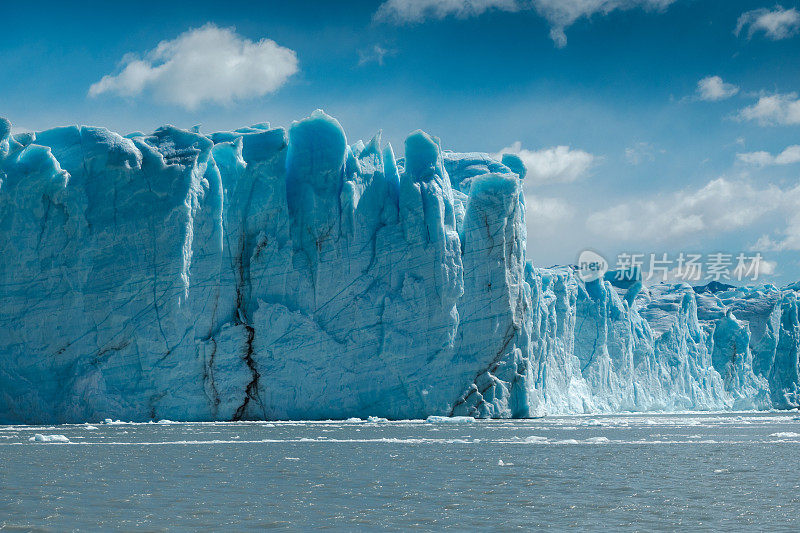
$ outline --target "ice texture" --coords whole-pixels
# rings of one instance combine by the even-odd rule
[[[40,443],[70,443],[70,440],[66,436],[57,434],[50,435],[36,434],[29,438],[29,442]]]
[[[439,140],[419,130],[408,135],[402,160],[379,137],[349,145],[338,121],[319,111],[283,130],[265,124],[207,135],[166,126],[153,133],[122,136],[102,128],[70,127],[14,135],[7,120],[0,122],[0,423],[176,420],[305,419],[472,417],[526,417],[546,414],[638,410],[791,408],[800,405],[798,287],[693,288],[685,284],[643,285],[635,275],[620,281],[613,275],[584,284],[571,267],[535,268],[527,255],[522,163],[517,157],[443,151]]]

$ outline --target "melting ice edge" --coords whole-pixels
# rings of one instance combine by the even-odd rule
[[[376,138],[349,146],[339,122],[319,111],[285,131],[265,124],[207,135],[166,126],[149,135],[137,133],[124,137],[102,128],[68,127],[14,135],[7,120],[0,122],[0,423],[78,422],[108,418],[132,420],[338,419],[373,416],[400,419],[434,416],[523,417],[557,413],[663,410],[796,408],[800,403],[798,285],[780,289],[770,285],[697,293],[688,284],[641,285],[579,280],[571,268],[536,269],[526,259],[522,162],[509,154],[500,162],[485,154],[442,152],[439,141],[418,130],[406,139],[404,160]]]

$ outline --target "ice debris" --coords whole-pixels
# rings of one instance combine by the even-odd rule
[[[36,434],[28,439],[30,442],[41,443],[70,443],[70,440],[66,436],[58,434],[50,435]]]

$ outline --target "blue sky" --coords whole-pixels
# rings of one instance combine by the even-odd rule
[[[399,153],[406,134],[419,127],[440,137],[444,148],[459,151],[518,151],[528,165],[528,257],[541,266],[575,261],[581,249],[595,248],[613,263],[620,252],[663,253],[762,252],[767,261],[761,278],[779,283],[800,279],[800,55],[800,2],[651,0],[392,0],[388,2],[231,2],[166,2],[155,9],[131,9],[131,4],[40,2],[35,9],[21,3],[4,6],[0,47],[0,116],[7,116],[19,130],[37,130],[70,123],[101,125],[120,132],[149,131],[167,122],[187,128],[199,123],[206,132],[266,121],[282,127],[320,107],[340,120],[351,142],[370,138],[379,128]]]

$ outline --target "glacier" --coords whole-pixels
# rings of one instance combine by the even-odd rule
[[[585,283],[572,267],[534,268],[526,250],[524,166],[518,157],[444,151],[438,139],[418,130],[407,136],[402,159],[379,136],[350,145],[337,120],[319,111],[285,129],[262,124],[213,135],[166,126],[149,135],[139,132],[123,136],[99,127],[65,127],[32,133],[13,133],[7,119],[0,122],[0,423],[66,423],[110,419],[198,421],[225,420],[469,417],[528,417],[559,413],[795,408],[800,406],[798,286],[696,287],[683,284],[644,285],[640,278],[621,281],[612,273]]]

